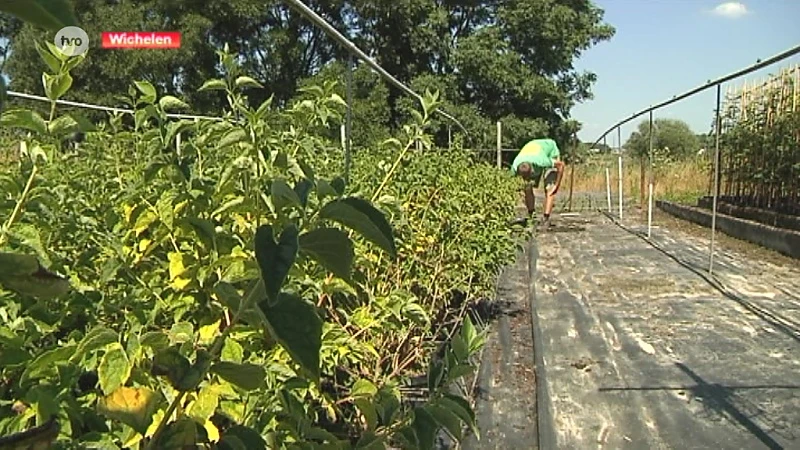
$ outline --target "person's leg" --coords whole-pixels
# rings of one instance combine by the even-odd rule
[[[553,208],[554,208],[555,198],[551,193],[555,187],[555,183],[557,179],[557,170],[551,169],[544,175],[544,191],[545,199],[543,213],[543,220],[541,226],[543,228],[550,226],[550,219]]]
[[[529,216],[533,214],[535,210],[535,198],[533,190],[533,182],[526,182],[524,188],[525,203],[527,210]]]

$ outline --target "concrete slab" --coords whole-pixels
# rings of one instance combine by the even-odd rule
[[[707,269],[708,253],[704,242],[661,228],[651,239],[667,254],[649,245],[645,240],[620,228],[601,214],[559,218],[555,229],[537,237],[539,256],[536,266],[536,313],[549,403],[540,406],[539,414],[551,414],[557,448],[727,449],[800,448],[800,268],[749,260],[746,255],[720,252],[715,267],[722,292],[696,273]]]
[[[777,251],[793,258],[800,259],[800,232],[794,230],[779,228],[753,221],[725,215],[720,213],[716,219],[718,231],[723,232],[731,236],[757,244]],[[663,201],[656,201],[657,207],[677,217],[710,227],[712,223],[712,215],[710,211],[705,209]]]

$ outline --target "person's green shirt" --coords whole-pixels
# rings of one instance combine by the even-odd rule
[[[512,172],[516,174],[518,166],[524,162],[530,163],[533,167],[533,171],[554,167],[554,163],[560,156],[560,152],[555,141],[551,139],[534,139],[527,143],[520,151],[514,160],[511,168]]]

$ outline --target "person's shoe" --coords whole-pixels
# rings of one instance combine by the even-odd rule
[[[509,222],[509,226],[516,226],[514,225],[522,226],[526,226],[528,222],[528,218],[524,217],[519,217],[514,219]]]
[[[537,231],[540,232],[544,232],[546,231],[553,226],[551,222],[550,223],[550,218],[542,218],[542,219],[538,226],[537,227]]]

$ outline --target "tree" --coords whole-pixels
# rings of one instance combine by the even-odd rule
[[[0,77],[5,73],[5,66],[10,53],[10,46],[11,38],[18,33],[24,22],[13,16],[3,14],[5,15],[0,15]]]
[[[512,146],[541,135],[557,135],[570,116],[572,105],[591,98],[590,88],[596,77],[593,73],[576,71],[573,62],[586,49],[615,35],[613,27],[603,22],[603,11],[590,0],[316,0],[304,2],[403,83],[437,85],[447,92],[445,107],[463,114],[480,129],[470,133],[482,138],[497,119],[509,122],[504,138]],[[146,79],[163,91],[184,95],[195,113],[213,114],[224,100],[218,92],[195,92],[206,79],[218,76],[218,62],[213,50],[227,43],[242,62],[243,68],[266,87],[248,93],[255,103],[272,95],[279,106],[292,99],[299,82],[320,72],[327,65],[347,58],[347,49],[332,39],[319,27],[281,0],[232,0],[224,2],[209,0],[74,0],[80,23],[91,37],[108,30],[178,30],[183,32],[181,49],[138,51],[91,51],[90,58],[75,71],[74,99],[116,105],[115,94],[125,92],[131,79]],[[43,67],[36,55],[33,42],[53,38],[28,24],[14,35],[8,68],[15,90],[41,93],[40,76]],[[405,93],[389,85],[387,97],[390,114],[388,127],[396,127],[402,122],[407,106]],[[435,134],[440,145],[447,141],[446,123],[437,122]]]
[[[654,119],[653,124],[653,148],[661,151],[669,159],[681,159],[695,154],[700,148],[700,142],[697,136],[685,121],[673,119]],[[632,133],[625,145],[625,149],[640,160],[640,203],[644,203],[646,163],[649,159],[650,139],[650,129],[649,120],[643,120],[638,126],[637,130]]]
[[[91,36],[99,36],[101,31],[150,30],[176,30],[182,33],[181,48],[165,50],[104,50],[99,48],[99,42],[93,42],[88,59],[74,71],[73,99],[109,105],[118,105],[115,95],[125,92],[133,79],[148,80],[162,91],[185,96],[195,113],[211,113],[218,110],[224,99],[218,92],[196,92],[205,80],[219,76],[218,60],[215,51],[226,43],[243,61],[243,68],[257,78],[266,88],[249,92],[252,100],[259,103],[274,94],[276,103],[280,105],[291,98],[299,80],[314,73],[335,58],[344,56],[347,51],[327,38],[323,31],[279,0],[240,0],[221,2],[210,0],[175,0],[168,2],[153,0],[110,1],[104,0],[75,0],[74,4],[80,25]],[[13,88],[25,92],[42,93],[41,72],[45,67],[36,53],[34,42],[50,41],[53,34],[27,24],[12,36],[12,53],[7,67]],[[326,1],[310,5],[334,25],[342,26],[341,12],[343,1]]]

